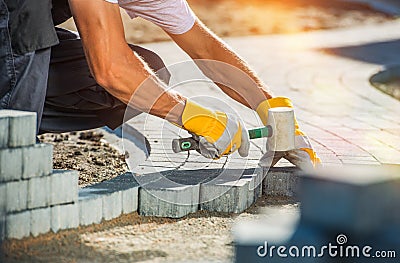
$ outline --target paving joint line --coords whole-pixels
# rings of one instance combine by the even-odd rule
[[[345,138],[338,135],[330,131],[315,125],[311,123],[306,121],[307,124],[314,127],[314,128],[318,128],[337,137],[342,140],[354,146],[355,146],[364,152],[367,153],[374,158],[377,162],[381,163],[377,157],[365,149],[360,146],[361,145],[355,144],[351,142]],[[319,143],[325,147],[328,147],[322,143]],[[342,160],[339,158],[340,162],[341,160],[342,164],[344,164]]]

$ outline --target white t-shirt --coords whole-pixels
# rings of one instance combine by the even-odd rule
[[[186,0],[104,0],[113,3],[118,3],[120,7],[126,11],[131,18],[140,17],[149,21],[159,26],[171,34],[182,34],[191,29],[195,21],[195,16],[193,12],[190,8]]]

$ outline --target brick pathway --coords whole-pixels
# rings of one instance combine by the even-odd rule
[[[297,117],[302,128],[312,139],[313,144],[325,165],[358,164],[400,164],[400,102],[377,90],[369,84],[369,77],[385,65],[400,64],[400,20],[388,23],[374,26],[316,32],[286,36],[268,36],[236,38],[228,39],[227,42],[254,67],[275,95],[283,95],[292,98],[296,108]],[[235,110],[239,110],[249,127],[260,125],[253,113],[238,105],[229,101],[218,89],[208,84],[196,84],[196,88],[188,88],[189,84],[178,90],[191,97],[204,94],[219,98],[231,105]],[[188,158],[187,155],[167,155],[179,161],[180,165],[161,163],[168,160],[157,159],[162,155],[153,154],[152,165],[156,163],[162,168],[193,169],[202,168],[201,157],[195,154]],[[173,44],[168,42],[146,45],[161,55],[168,65],[182,61],[187,57]],[[260,148],[264,143],[260,141],[253,143],[250,160],[256,160],[260,155]],[[168,151],[170,140],[178,132],[176,128],[160,150]],[[148,135],[159,128],[159,121],[147,126]],[[177,81],[182,77],[178,72],[173,72]],[[225,159],[220,161],[221,165],[227,163]],[[207,103],[219,106],[214,101]],[[150,136],[150,140],[159,136]]]

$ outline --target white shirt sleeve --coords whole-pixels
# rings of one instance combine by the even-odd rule
[[[118,3],[118,0],[104,0],[111,3]]]
[[[126,11],[131,18],[140,17],[149,21],[159,26],[171,34],[183,34],[193,27],[195,20],[195,16],[193,12],[190,8],[186,0],[115,0],[106,0],[109,1],[118,1],[120,6]]]

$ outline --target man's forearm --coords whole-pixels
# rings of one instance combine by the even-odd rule
[[[195,60],[200,69],[222,89],[226,93],[234,99],[250,108],[255,109],[264,100],[272,97],[271,93],[267,90],[266,86],[262,81],[244,60],[240,57],[221,40],[201,23],[200,21],[196,21],[195,25],[187,33],[180,35],[171,35],[175,42]]]
[[[84,49],[89,66],[92,73],[97,82],[111,94],[125,103],[144,112],[147,112],[178,124],[182,124],[180,119],[185,103],[185,99],[181,96],[165,90],[165,86],[162,81],[158,79],[141,58],[132,52],[125,40],[122,22],[118,5],[105,2],[104,0],[93,0],[89,1],[75,0],[69,0],[70,6],[81,37]]]
[[[167,91],[166,86],[153,72],[141,58],[132,52],[127,45],[125,50],[119,50],[119,53],[123,59],[117,59],[113,55],[113,66],[107,76],[107,80],[103,82],[102,86],[109,90],[110,93],[125,103],[141,111],[149,113],[175,123],[181,125],[181,117],[186,100],[184,97],[171,91]]]

